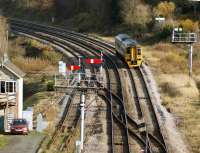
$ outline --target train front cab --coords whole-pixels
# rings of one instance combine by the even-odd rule
[[[133,46],[135,47],[131,47],[127,48],[126,54],[125,57],[127,63],[129,67],[130,68],[139,67],[142,63],[142,50],[140,46]]]

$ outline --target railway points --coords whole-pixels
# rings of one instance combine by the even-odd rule
[[[94,87],[98,88],[97,93],[100,98],[101,103],[105,102],[102,106],[107,109],[106,112],[106,117],[104,116],[108,121],[107,128],[111,132],[107,132],[108,137],[109,137],[107,149],[111,152],[122,152],[126,153],[143,151],[148,152],[168,152],[167,147],[163,139],[162,134],[158,125],[159,124],[154,114],[155,113],[148,95],[149,90],[145,88],[146,84],[142,80],[143,76],[140,72],[140,69],[129,69],[127,63],[116,55],[116,52],[114,47],[98,40],[93,39],[77,33],[64,30],[52,27],[48,27],[30,23],[25,23],[22,21],[11,20],[11,27],[14,32],[21,32],[19,33],[29,35],[48,41],[52,44],[65,48],[67,47],[72,48],[76,51],[75,57],[78,59],[77,55],[83,55],[81,54],[97,56],[96,50],[104,50],[103,54],[105,62],[103,66],[103,77],[105,80],[104,86],[100,86],[98,81],[93,82]],[[83,151],[87,152],[89,146],[88,142],[99,136],[90,134],[83,143],[87,144]],[[93,111],[97,111],[97,114],[100,113],[95,107],[100,103],[97,100],[96,103],[92,103]],[[82,84],[78,84],[78,86],[84,85],[86,89],[88,80],[84,80]],[[95,67],[91,66],[88,70],[92,73],[95,71]],[[81,74],[79,73],[74,73],[74,76]],[[129,99],[130,93],[134,95]],[[98,117],[93,112],[94,117]],[[132,106],[131,111],[128,108]],[[95,60],[87,62],[91,63]],[[77,89],[77,85],[73,88]],[[66,79],[64,76],[62,80]],[[86,129],[90,132],[90,129]]]

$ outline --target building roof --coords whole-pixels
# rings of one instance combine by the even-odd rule
[[[4,67],[9,70],[9,71],[15,75],[20,78],[25,76],[25,73],[22,71],[16,66],[11,62],[8,60],[4,61],[0,64],[0,65]]]

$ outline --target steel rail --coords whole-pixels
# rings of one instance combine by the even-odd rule
[[[65,49],[66,49],[65,46],[66,45],[62,45],[60,43],[58,44],[55,40],[53,41],[50,39],[42,36],[34,33],[35,34],[31,33],[33,34],[28,33],[31,35],[34,35],[34,38],[33,36],[25,35],[26,36],[31,38],[34,39],[41,41],[41,40],[45,40],[45,44],[47,42],[51,43],[52,46],[52,43],[57,45],[61,45],[61,47]],[[27,33],[27,31],[24,31],[20,29],[21,30],[17,30],[19,33],[19,31],[22,32]],[[111,124],[111,128],[112,128],[113,120],[112,118]],[[112,138],[113,136],[113,128],[112,130]],[[74,56],[78,56],[76,55],[74,54]],[[38,39],[39,36],[40,39]],[[113,110],[109,111],[112,112],[112,111]],[[112,141],[111,143],[113,143]]]
[[[19,24],[28,25],[30,27],[32,25],[38,27],[44,28],[52,31],[56,31],[61,33],[65,33],[69,35],[71,35],[78,36],[88,41],[98,43],[98,45],[104,48],[106,46],[108,50],[115,50],[115,47],[112,45],[103,40],[101,40],[97,38],[92,37],[91,35],[89,38],[87,34],[76,33],[78,32],[67,30],[61,27],[52,26],[39,24],[35,22],[26,21],[14,18],[10,18],[9,21],[14,24],[20,23],[18,24],[21,25]]]
[[[112,50],[111,48],[110,50]],[[85,36],[84,35],[84,37],[85,37]],[[129,118],[129,117],[128,116],[128,118]],[[127,120],[127,119],[126,118],[126,120]]]
[[[168,148],[167,147],[162,133],[161,130],[159,123],[158,118],[156,114],[155,109],[153,104],[152,99],[150,95],[149,89],[146,87],[148,86],[144,78],[143,72],[142,71],[143,67],[139,67],[141,68],[137,68],[139,69],[139,73],[141,77],[140,77],[144,85],[143,87],[145,88],[149,102],[150,106],[151,106],[152,112],[154,116],[154,117],[156,120],[156,125],[157,129],[156,130],[158,133],[158,138],[154,137],[156,136],[150,135],[150,137],[159,143],[163,151],[163,152],[167,153],[168,152]]]
[[[127,125],[127,120],[126,115],[124,115],[124,119]],[[126,128],[126,130],[127,135],[126,133],[127,137],[128,139],[128,130]],[[126,114],[126,111],[123,113]],[[123,104],[123,108],[124,110],[124,106]],[[116,64],[115,67],[117,67]],[[118,69],[116,68],[115,68],[116,70]],[[129,144],[128,141],[127,144]],[[72,42],[75,43],[77,42]],[[115,64],[114,62],[113,65]],[[111,59],[110,61],[112,61]],[[30,30],[30,29],[29,28],[29,30]],[[80,46],[80,43],[79,44]],[[120,77],[119,78],[120,80]],[[121,83],[121,80],[120,81]],[[128,146],[128,148],[129,148],[129,147]]]
[[[54,132],[51,140],[47,145],[47,149],[49,149],[51,145],[55,142],[57,137],[59,136],[59,132],[61,132],[62,128],[63,125],[66,119],[67,119],[69,114],[69,110],[71,106],[73,97],[74,97],[74,92],[73,92],[70,99],[65,108],[63,115],[62,115],[61,119],[56,127],[57,130]],[[62,45],[59,43],[46,38],[45,41],[48,43],[51,43],[51,46],[53,42],[55,48],[60,49],[60,48],[67,49],[66,46]],[[34,37],[29,36],[31,37],[29,38],[36,39],[36,37],[38,41],[40,41],[44,40],[44,39],[45,38],[38,35],[34,35]],[[66,50],[72,54],[77,58],[78,58],[78,55],[74,54],[75,53],[69,50]],[[76,122],[75,125],[76,126],[78,122]],[[61,144],[60,147],[58,148],[61,148]],[[28,36],[27,34],[26,36]],[[80,120],[80,117],[79,118]]]

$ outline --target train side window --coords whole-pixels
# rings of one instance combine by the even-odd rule
[[[137,48],[137,54],[140,55],[141,55],[141,48]]]

